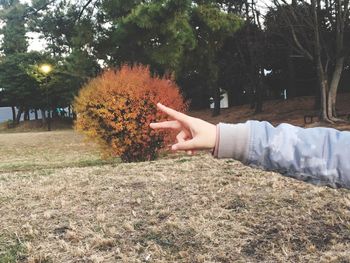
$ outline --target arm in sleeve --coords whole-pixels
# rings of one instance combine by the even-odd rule
[[[282,124],[274,128],[269,122],[249,121],[242,124],[228,124],[220,123],[217,127],[218,131],[216,145],[214,151],[214,155],[219,158],[233,158],[249,165],[269,170],[277,171],[282,174],[315,184],[322,185],[327,185],[335,188],[340,187],[350,188],[350,132],[337,130],[329,128],[302,128],[286,124]]]

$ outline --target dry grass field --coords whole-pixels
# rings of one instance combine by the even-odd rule
[[[68,262],[263,262],[350,262],[350,191],[318,187],[281,176],[275,173],[253,169],[231,160],[215,160],[207,152],[194,157],[182,155],[167,155],[154,162],[123,164],[118,161],[102,161],[93,146],[83,143],[82,138],[71,130],[49,132],[0,134],[0,262],[29,262],[33,263]]]

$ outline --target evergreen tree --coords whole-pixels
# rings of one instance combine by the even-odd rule
[[[0,6],[3,8],[0,12],[0,19],[6,24],[0,31],[1,34],[3,34],[3,41],[1,47],[1,49],[5,55],[11,55],[17,53],[26,53],[28,45],[26,37],[25,19],[26,5],[20,3],[19,0],[0,0]]]
[[[40,89],[39,84],[33,76],[28,72],[32,65],[39,64],[42,59],[40,54],[36,52],[32,52],[30,53],[15,53],[2,58],[0,62],[0,85],[3,95],[3,103],[12,107],[13,113],[13,122],[18,123],[21,117],[22,113],[42,106],[43,95]],[[18,110],[16,115],[15,106]]]
[[[102,9],[100,15],[103,19],[103,23],[111,25],[109,28],[102,29],[103,34],[99,38],[97,48],[100,58],[106,60],[109,65],[119,65],[127,62],[151,65],[152,69],[162,74],[168,71],[176,71],[179,67],[184,51],[194,47],[195,41],[192,29],[189,23],[189,17],[191,5],[191,1],[186,0],[176,1],[156,0],[158,1],[111,1],[107,0],[102,2]]]
[[[242,21],[235,14],[224,12],[216,3],[201,3],[199,0],[197,5],[192,6],[191,19],[191,26],[195,32],[196,40],[196,46],[194,50],[187,50],[183,60],[183,64],[182,71],[180,75],[180,81],[185,87],[185,91],[191,98],[198,99],[196,104],[200,107],[207,107],[209,104],[209,98],[213,96],[214,102],[214,108],[213,115],[220,115],[220,102],[221,96],[219,82],[220,53],[226,41],[241,27]]]
[[[28,86],[32,82],[23,74],[23,63],[20,59],[24,57],[27,50],[28,45],[26,37],[25,17],[26,5],[20,3],[19,0],[0,0],[0,6],[2,9],[0,12],[0,20],[2,20],[5,25],[0,31],[3,36],[3,39],[1,45],[1,50],[5,56],[1,60],[1,65],[2,69],[0,72],[0,87],[2,95],[2,103],[12,106],[13,122],[17,121],[21,115],[21,108],[19,111],[18,115],[16,116],[15,106],[19,107],[18,104],[28,104],[24,100],[28,100],[28,97],[21,95],[28,95],[30,87]]]
[[[183,87],[184,92],[195,100],[194,95],[199,95],[207,106],[211,95],[215,98],[215,113],[219,114],[220,90],[217,83],[218,77],[218,66],[217,55],[227,37],[233,34],[239,27],[241,23],[237,16],[222,10],[218,4],[212,3],[212,1],[196,2],[186,0],[176,1],[157,0],[151,1],[118,1],[104,0],[102,4],[102,9],[100,15],[101,23],[110,26],[101,28],[101,33],[96,48],[98,55],[110,65],[119,65],[125,63],[140,63],[150,65],[152,69],[161,74],[168,72],[175,72],[176,79]]]

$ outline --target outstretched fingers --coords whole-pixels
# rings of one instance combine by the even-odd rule
[[[176,138],[178,142],[172,146],[172,150],[176,151],[178,150],[187,151],[188,154],[193,154],[196,144],[196,140],[192,138],[192,132],[190,131],[190,127],[192,123],[193,118],[182,113],[165,106],[160,103],[157,104],[158,109],[166,114],[171,118],[175,120],[171,121],[167,121],[156,123],[151,123],[150,126],[153,129],[171,129],[180,131]]]
[[[150,126],[153,129],[169,129],[180,130],[182,128],[181,123],[180,123],[177,121],[165,121],[163,122],[155,123],[151,123]]]
[[[172,118],[186,124],[190,122],[191,117],[187,116],[187,115],[170,108],[163,105],[164,104],[158,103],[157,105],[158,109],[165,113]]]

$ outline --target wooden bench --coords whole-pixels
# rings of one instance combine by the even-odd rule
[[[315,118],[319,119],[317,120],[320,121],[320,117],[319,113],[310,113],[312,114],[308,114],[304,115],[304,123],[306,124],[313,123]]]

